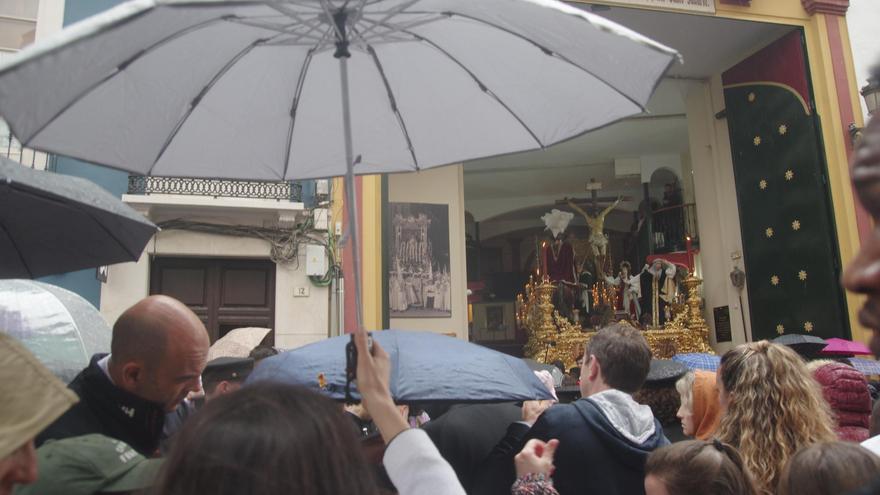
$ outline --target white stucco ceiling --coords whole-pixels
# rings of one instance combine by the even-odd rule
[[[477,221],[491,220],[510,221],[519,214],[534,216],[534,209],[544,205],[550,208],[554,201],[563,197],[589,197],[584,186],[592,177],[604,184],[600,196],[631,195],[635,200],[621,205],[623,210],[635,210],[641,195],[639,178],[615,178],[613,165],[614,159],[656,154],[688,154],[688,141],[684,99],[689,91],[703,80],[721,72],[791,30],[791,26],[729,20],[707,16],[687,15],[618,7],[600,7],[595,12],[676,49],[682,54],[684,63],[674,67],[658,87],[648,105],[648,114],[628,119],[545,150],[473,161],[465,164],[464,189],[467,209]],[[572,3],[590,11],[591,5]]]

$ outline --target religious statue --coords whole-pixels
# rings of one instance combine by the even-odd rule
[[[676,266],[670,262],[657,258],[650,266],[646,264],[639,276],[643,300],[641,306],[645,308],[646,314],[651,314],[650,327],[657,328],[666,322],[666,307],[674,301],[676,289],[675,284]]]
[[[566,241],[564,232],[574,215],[570,213],[554,209],[541,217],[546,227],[553,235],[553,239],[549,244],[543,241],[539,259],[543,267],[543,273],[549,281],[557,285],[557,305],[561,312],[567,316],[571,316],[574,304],[577,299],[577,280],[574,251],[570,243]]]
[[[620,204],[623,199],[619,197],[615,202],[603,210],[594,217],[591,216],[569,199],[568,203],[572,208],[583,216],[590,229],[590,242],[594,256],[605,256],[607,251],[608,239],[604,232],[604,222],[607,215]]]
[[[621,294],[623,309],[632,320],[638,322],[641,316],[641,309],[639,300],[641,297],[641,274],[631,275],[631,266],[629,262],[623,261],[620,265],[620,270],[617,277],[605,276],[606,282],[613,287],[619,287]]]

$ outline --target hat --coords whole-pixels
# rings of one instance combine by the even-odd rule
[[[162,459],[147,459],[123,442],[100,434],[91,434],[47,442],[37,450],[39,478],[35,483],[18,487],[14,493],[18,495],[89,495],[101,492],[111,493],[137,491],[153,486],[162,463]]]
[[[679,362],[665,359],[651,359],[649,371],[645,381],[645,385],[656,386],[663,386],[670,383],[674,383],[678,379],[690,370],[685,365]]]
[[[3,405],[0,409],[0,459],[5,457],[32,439],[78,401],[78,397],[71,391],[14,338],[0,331],[0,395],[3,399]]]
[[[243,381],[253,371],[254,365],[254,358],[219,357],[208,362],[202,374],[203,382],[238,381]]]

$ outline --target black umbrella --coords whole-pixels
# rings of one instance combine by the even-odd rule
[[[816,336],[800,334],[786,334],[772,340],[773,343],[784,345],[791,348],[800,355],[808,357],[813,357],[826,347],[828,343],[823,339]]]
[[[138,213],[102,188],[85,179],[31,169],[0,156],[0,278],[33,278],[127,261],[136,261],[157,227]]]

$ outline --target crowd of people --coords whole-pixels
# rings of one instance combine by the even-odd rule
[[[432,420],[413,426],[390,392],[391,359],[362,329],[354,334],[358,354],[356,375],[363,408],[378,431],[379,456],[369,455],[362,432],[342,405],[302,386],[244,382],[252,368],[276,351],[259,348],[250,358],[208,360],[209,338],[203,323],[183,303],[166,296],[150,296],[131,307],[114,323],[110,354],[93,356],[90,364],[66,387],[16,340],[0,331],[0,494],[72,495],[101,493],[315,495],[357,494],[517,495],[589,493],[667,495],[815,495],[880,493],[880,422],[863,377],[843,363],[807,362],[790,348],[765,341],[742,344],[723,354],[717,372],[691,372],[676,382],[681,407],[677,411],[684,434],[695,439],[671,443],[651,408],[633,399],[650,373],[651,352],[641,331],[618,323],[601,329],[587,345],[580,365],[580,399],[565,405],[552,400],[499,404],[462,404],[431,409]],[[845,288],[868,297],[859,319],[873,331],[872,352],[880,354],[880,235],[864,239],[862,249],[843,276]],[[880,215],[880,117],[868,123],[853,163],[853,182],[861,201],[877,222]]]

